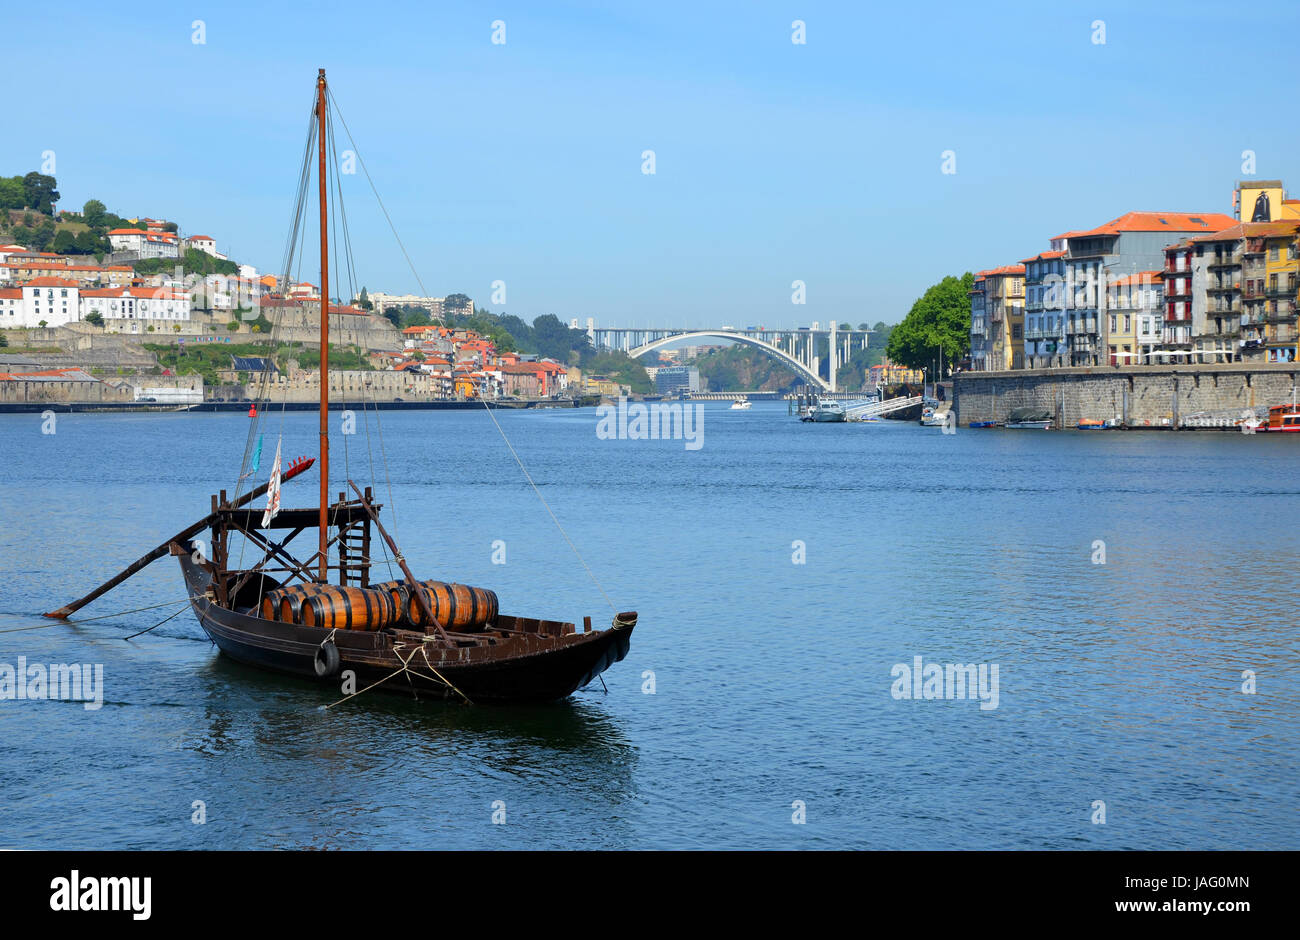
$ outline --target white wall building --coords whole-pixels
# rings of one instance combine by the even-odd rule
[[[148,231],[136,229],[112,229],[108,235],[113,252],[124,251],[137,252],[142,259],[158,257],[175,258],[180,256],[178,236],[174,233],[157,231]]]
[[[204,235],[197,235],[186,238],[186,246],[203,252],[219,260],[228,260],[226,255],[218,252],[215,242],[211,237]]]
[[[92,312],[99,313],[108,328],[113,322],[127,321],[155,321],[178,322],[191,320],[191,301],[187,292],[170,288],[125,287],[83,291],[81,320]]]
[[[22,294],[23,308],[21,315],[22,322],[12,325],[28,327],[39,327],[43,321],[48,328],[58,326],[80,319],[80,286],[77,281],[51,277],[44,277],[28,281],[19,288]]]

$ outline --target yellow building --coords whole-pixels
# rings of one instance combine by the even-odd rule
[[[598,393],[604,396],[617,397],[624,392],[623,386],[605,376],[593,375],[585,378],[583,384],[583,391],[590,393]]]
[[[924,370],[912,369],[894,363],[887,359],[883,363],[872,366],[867,369],[867,385],[871,387],[883,385],[888,386],[907,384],[914,384],[918,385],[924,382]]]
[[[1262,240],[1264,267],[1264,360],[1270,362],[1294,362],[1297,358],[1297,339],[1300,327],[1297,321],[1297,293],[1300,289],[1300,258],[1297,251],[1297,235],[1300,230],[1300,220],[1273,224],[1282,229],[1265,235]]]
[[[980,291],[983,310],[982,324],[984,331],[979,352],[972,346],[972,360],[984,363],[975,367],[990,371],[1004,371],[1024,368],[1024,348],[1025,264],[1014,264],[978,272],[976,276],[976,290]],[[972,324],[973,344],[975,328]]]
[[[1269,222],[1289,220],[1300,220],[1300,200],[1289,198],[1280,180],[1251,180],[1239,182],[1234,197],[1234,207],[1237,211],[1237,217],[1244,222]]]

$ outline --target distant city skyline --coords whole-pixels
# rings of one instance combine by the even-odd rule
[[[337,101],[425,286],[411,274],[361,173],[342,176],[360,288],[396,294],[468,294],[480,305],[529,319],[545,313],[611,327],[899,322],[920,293],[944,276],[1007,264],[1045,249],[1050,237],[1137,210],[1230,212],[1234,181],[1254,176],[1300,186],[1295,122],[1260,117],[1289,114],[1290,84],[1207,79],[1205,67],[1223,61],[1222,5],[1197,2],[1138,11],[1089,4],[953,6],[934,15],[821,3],[736,5],[723,10],[671,2],[615,9],[577,3],[539,13],[509,2],[498,8],[391,4],[380,14],[350,5],[258,6],[238,1],[204,9],[141,2],[131,15],[85,3],[6,11],[10,130],[0,140],[0,175],[40,170],[51,152],[65,211],[100,198],[112,212],[178,220],[188,235],[206,234],[231,258],[276,273],[284,249],[315,71],[325,66]],[[1251,36],[1250,65],[1287,65],[1300,14],[1293,5],[1264,2],[1249,8],[1271,28]],[[505,283],[506,303],[492,300],[497,281]],[[806,304],[790,302],[803,281]]]

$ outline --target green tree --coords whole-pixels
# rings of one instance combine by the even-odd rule
[[[34,171],[27,174],[23,178],[25,205],[39,212],[49,215],[53,215],[54,207],[60,196],[56,189],[57,182],[53,176],[45,175]]]
[[[85,321],[99,327],[103,327],[103,319],[101,314],[96,311],[91,311],[84,317]]]
[[[107,209],[104,203],[96,199],[91,199],[86,202],[83,207],[83,221],[92,228],[99,228],[103,226],[105,221]]]
[[[466,295],[462,293],[455,293],[445,296],[443,303],[444,311],[450,312],[454,315],[472,315],[473,308],[471,299]]]
[[[55,223],[50,219],[45,219],[36,228],[31,230],[26,243],[36,251],[46,251],[55,239]]]
[[[373,303],[369,298],[367,289],[364,285],[357,301],[357,306],[361,309],[369,311],[373,311]]]
[[[0,210],[21,209],[25,207],[25,192],[22,177],[0,177]]]
[[[57,231],[52,244],[52,250],[59,254],[76,254],[80,253],[77,245],[76,237],[68,228]]]
[[[918,369],[933,365],[938,360],[941,350],[944,363],[951,363],[969,354],[970,308],[969,292],[975,279],[969,271],[960,277],[948,276],[929,288],[914,304],[904,320],[890,332],[887,348],[890,359],[907,367]]]
[[[77,252],[81,254],[92,254],[104,251],[109,248],[107,239],[87,229],[77,234],[75,240]]]

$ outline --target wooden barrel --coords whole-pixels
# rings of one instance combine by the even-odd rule
[[[409,619],[408,611],[409,607],[409,589],[405,581],[396,580],[371,584],[370,589],[384,592],[390,595],[398,615],[399,619]]]
[[[378,590],[330,585],[321,586],[301,603],[302,625],[331,629],[342,629],[372,631],[391,626],[398,620],[398,613],[390,593]]]
[[[479,629],[495,621],[498,614],[498,599],[496,593],[489,589],[431,580],[419,582],[418,587],[424,596],[434,616],[444,628],[459,632],[465,632]],[[413,593],[408,600],[407,615],[411,622],[418,626],[428,626]]]
[[[302,623],[301,606],[304,598],[319,591],[324,586],[316,583],[300,583],[268,593],[267,600],[274,598],[275,608],[275,616],[265,618],[291,623]],[[266,617],[266,603],[264,600],[262,616]]]

